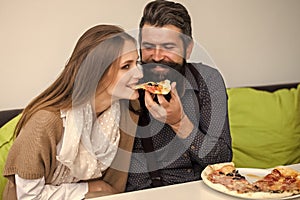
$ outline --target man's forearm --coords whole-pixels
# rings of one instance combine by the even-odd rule
[[[170,125],[173,130],[180,138],[184,139],[188,137],[191,133],[194,128],[194,126],[192,122],[191,122],[187,116],[187,115],[184,114],[184,115],[180,121],[175,124],[171,125]]]

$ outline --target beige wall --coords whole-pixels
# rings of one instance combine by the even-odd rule
[[[62,0],[0,0],[0,90],[1,94],[0,103],[0,110],[11,108],[23,107],[35,96],[47,87],[59,74],[71,53],[76,41],[83,32],[92,26],[101,23],[117,24],[128,30],[136,29],[144,6],[149,1],[143,0]],[[193,20],[193,32],[195,40],[206,50],[224,77],[227,87],[231,87],[300,81],[300,28],[299,24],[300,14],[300,0],[180,0],[188,8]]]

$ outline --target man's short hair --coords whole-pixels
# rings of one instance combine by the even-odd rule
[[[189,39],[192,39],[192,35],[191,20],[190,16],[187,10],[182,4],[173,2],[171,1],[160,0],[156,0],[149,3],[148,3],[144,9],[143,15],[140,22],[140,30],[145,24],[149,24],[153,26],[162,27],[166,25],[173,25],[180,29],[184,35],[189,37]]]

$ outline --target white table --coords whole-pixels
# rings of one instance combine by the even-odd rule
[[[168,200],[231,200],[235,200],[239,199],[228,195],[218,192],[210,188],[203,183],[203,181],[195,181],[191,182],[156,188],[147,189],[138,191],[124,193],[88,199],[91,200],[161,200],[159,199]]]
[[[107,196],[92,198],[89,200],[187,200],[234,200],[241,199],[235,197],[224,194],[214,190],[205,185],[203,181],[195,181],[191,182],[162,187],[142,190],[138,191],[124,193]],[[299,171],[300,171],[300,164],[290,165],[290,167]]]

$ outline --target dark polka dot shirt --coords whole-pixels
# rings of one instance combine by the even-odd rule
[[[152,181],[150,176],[149,171],[158,171],[161,179],[164,185],[168,185],[192,181],[201,179],[200,175],[203,169],[209,164],[232,161],[232,155],[231,140],[228,120],[227,97],[225,85],[222,77],[218,70],[202,64],[188,63],[185,72],[185,86],[184,95],[180,98],[186,115],[194,125],[194,129],[190,135],[184,139],[178,138],[171,127],[156,120],[149,114],[150,123],[146,126],[138,126],[133,151],[126,190],[129,191],[151,188]],[[152,137],[154,151],[146,154],[142,145],[141,139],[147,135]],[[150,156],[155,157],[156,163],[150,162],[146,159]]]

